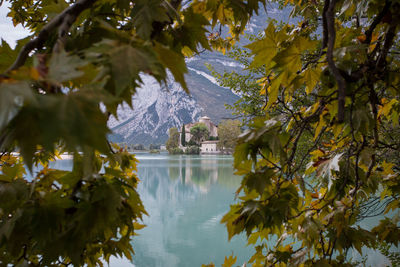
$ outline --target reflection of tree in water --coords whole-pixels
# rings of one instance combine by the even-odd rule
[[[178,180],[177,179],[181,178],[181,173],[180,175],[181,168],[176,166],[172,166],[168,168],[169,172],[168,171],[169,177],[172,181]]]
[[[206,185],[210,185],[213,181],[211,180],[217,180],[218,176],[215,175],[215,174],[217,170],[212,169],[208,169],[200,167],[192,167],[191,171],[191,175],[190,180],[195,184],[204,186]],[[215,177],[217,179],[212,179]]]
[[[194,185],[203,192],[207,192],[213,184],[217,183],[228,188],[235,188],[239,186],[241,177],[233,175],[232,158],[198,157],[186,157],[175,158],[169,162],[168,173],[171,181],[179,180],[182,185]]]
[[[185,184],[186,182],[186,167],[182,167],[182,183]]]
[[[233,199],[233,192],[237,189],[227,185],[234,179],[232,167],[233,160],[224,156],[215,160],[206,157],[172,156],[162,160],[141,159],[139,167],[139,177],[143,180],[139,185],[139,193],[144,202],[146,209],[150,216],[145,218],[144,223],[149,226],[140,231],[140,235],[135,242],[135,266],[186,266],[189,261],[194,266],[214,257],[214,262],[220,259],[220,255],[228,255],[231,249],[244,255],[251,255],[244,248],[245,242],[240,239],[233,240],[228,245],[226,233],[223,225],[219,224],[220,219]],[[222,186],[218,179],[222,179]]]
[[[234,171],[233,168],[232,163],[230,164],[226,164],[222,165],[222,163],[218,168],[218,184],[220,184],[226,187],[231,188],[237,188],[240,184],[241,180],[241,176],[234,175]]]

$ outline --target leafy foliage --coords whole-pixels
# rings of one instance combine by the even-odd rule
[[[209,130],[205,124],[203,123],[196,123],[192,128],[191,126],[190,132],[192,136],[192,140],[198,145],[200,145],[201,142],[207,139],[208,139],[209,134]]]
[[[363,256],[366,248],[377,250],[382,243],[394,248],[399,247],[399,199],[400,167],[398,159],[399,127],[399,66],[398,45],[400,20],[394,16],[400,9],[399,1],[354,1],[350,0],[302,1],[285,1],[293,6],[292,14],[301,20],[297,26],[286,24],[276,26],[274,22],[270,23],[262,36],[246,47],[251,50],[252,60],[248,68],[262,69],[263,77],[258,79],[259,87],[266,98],[266,116],[255,118],[249,125],[249,130],[239,138],[234,155],[237,174],[245,176],[237,193],[239,200],[221,220],[227,227],[229,238],[242,232],[247,234],[249,244],[255,245],[255,253],[249,262],[256,266],[355,266],[348,252],[356,250]],[[362,223],[365,218],[375,218],[375,225],[366,228]]]
[[[240,97],[233,105],[225,104],[226,107],[231,110],[234,116],[241,119],[245,125],[247,123],[252,119],[256,117],[265,115],[265,109],[266,99],[265,88],[257,81],[265,76],[264,70],[262,67],[250,68],[252,55],[251,55],[250,50],[239,46],[240,45],[235,45],[226,55],[244,67],[240,72],[235,71],[220,73],[215,70],[210,63],[206,65],[221,86],[228,87],[231,91],[240,96]],[[247,36],[250,41],[254,41],[256,37],[254,36]]]
[[[0,265],[63,265],[102,265],[102,259],[108,261],[111,256],[124,256],[130,259],[133,253],[131,242],[134,232],[142,227],[139,222],[145,212],[136,191],[135,159],[122,149],[110,145],[107,140],[108,133],[107,120],[111,113],[116,116],[117,106],[124,102],[131,104],[132,95],[141,84],[143,75],[149,75],[162,84],[166,81],[168,72],[188,91],[183,75],[187,70],[184,57],[193,55],[201,50],[220,47],[225,49],[233,45],[253,14],[265,0],[238,1],[234,0],[220,1],[192,1],[183,5],[181,0],[112,0],[83,0],[71,1],[59,0],[39,1],[9,0],[10,6],[9,14],[15,26],[20,24],[31,32],[31,36],[18,41],[14,50],[3,40],[0,46],[0,199]],[[49,162],[56,159],[62,152],[73,156],[73,167],[70,171],[51,169]],[[210,23],[212,27],[229,26],[231,35],[226,39],[209,37]],[[11,152],[20,153],[18,157]]]
[[[136,189],[138,179],[135,174],[136,159],[126,152],[120,152],[109,157],[102,156],[98,153],[92,155],[93,159],[92,166],[88,165],[87,160],[78,153],[73,154],[74,167],[72,171],[67,171],[51,169],[49,159],[55,156],[42,152],[35,154],[34,161],[41,165],[41,169],[31,183],[24,179],[25,171],[24,164],[20,158],[10,155],[2,155],[1,160],[1,189],[0,197],[1,201],[0,250],[2,263],[16,264],[46,265],[55,264],[94,265],[101,264],[101,257],[108,261],[110,255],[120,255],[131,259],[133,251],[130,244],[131,239],[135,232],[144,226],[136,222],[141,219],[145,211]]]
[[[181,144],[182,146],[186,146],[186,135],[185,126],[183,123],[181,131]]]
[[[179,133],[177,128],[174,127],[169,129],[169,137],[166,143],[166,147],[169,152],[171,153],[172,150],[178,148],[179,144]]]
[[[241,132],[240,125],[241,125],[240,121],[236,120],[223,120],[218,126],[218,133],[219,141],[217,145],[220,150],[225,152],[230,153],[234,150],[237,139]]]
[[[198,146],[188,146],[185,151],[185,154],[192,155],[196,155],[200,154],[200,147]]]

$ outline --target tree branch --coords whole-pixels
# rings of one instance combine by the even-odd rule
[[[385,6],[384,7],[378,15],[377,15],[367,31],[365,32],[366,38],[365,42],[366,44],[370,44],[372,38],[372,34],[377,25],[380,23],[386,14],[388,12],[391,5],[391,1],[386,0],[385,2]]]
[[[25,64],[30,52],[36,49],[43,47],[44,42],[47,40],[51,32],[52,32],[58,27],[66,23],[71,25],[76,19],[80,13],[86,9],[91,7],[97,0],[79,0],[79,1],[67,8],[61,13],[59,14],[47,24],[43,28],[36,37],[25,45],[20,52],[17,58],[13,64],[6,72],[7,73],[20,67]],[[71,22],[71,18],[75,20]]]
[[[383,47],[376,64],[377,68],[378,69],[382,69],[380,68],[384,67],[384,63],[386,62],[386,58],[388,53],[390,49],[393,45],[393,42],[397,34],[396,29],[398,25],[398,23],[392,23],[389,28],[387,32],[385,37],[385,41]]]
[[[337,118],[339,123],[343,122],[344,120],[345,97],[345,93],[346,83],[338,68],[337,68],[333,59],[333,53],[335,42],[336,35],[335,26],[335,8],[337,0],[331,0],[333,1],[326,0],[325,4],[330,1],[329,6],[326,10],[326,13],[323,14],[324,18],[324,28],[327,27],[327,36],[324,35],[324,40],[328,39],[327,48],[327,57],[328,65],[337,83],[338,87],[338,114]]]
[[[322,49],[326,48],[328,44],[328,29],[327,16],[327,12],[330,4],[330,0],[326,0],[324,5],[322,17],[323,23],[323,40]]]

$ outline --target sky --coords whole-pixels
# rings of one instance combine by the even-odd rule
[[[7,15],[9,11],[9,3],[5,2],[0,7],[0,38],[4,40],[12,47],[14,47],[16,43],[16,40],[20,39],[27,36],[29,32],[21,26],[14,27],[11,18],[7,17]]]

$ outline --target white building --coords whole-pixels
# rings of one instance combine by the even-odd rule
[[[200,149],[200,153],[203,154],[219,154],[221,151],[218,149],[217,144],[220,141],[216,140],[214,141],[203,141],[201,144]]]

